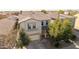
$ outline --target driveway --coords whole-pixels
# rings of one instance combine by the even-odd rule
[[[50,48],[50,44],[48,40],[46,39],[42,39],[44,40],[39,40],[31,42],[27,47],[27,49],[49,49]]]
[[[79,37],[79,30],[75,30],[73,31],[76,36],[77,36],[78,39]]]
[[[76,41],[71,41],[72,43],[70,46],[62,48],[65,49],[79,49],[79,41],[74,42]]]
[[[66,49],[79,49],[79,30],[74,30],[74,33],[77,37],[76,41],[74,41],[70,40],[70,41],[72,44],[70,46],[66,47],[63,48]]]

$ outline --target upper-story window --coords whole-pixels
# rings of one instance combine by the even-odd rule
[[[28,30],[32,30],[36,29],[36,23],[29,23],[28,26]]]
[[[43,27],[43,20],[41,24]]]
[[[33,29],[36,29],[36,24],[33,24]]]
[[[48,25],[48,21],[42,21],[41,25],[42,23],[42,26],[47,26]]]
[[[31,29],[31,25],[29,23],[28,25],[28,29]]]
[[[48,25],[48,21],[46,21],[46,25]]]

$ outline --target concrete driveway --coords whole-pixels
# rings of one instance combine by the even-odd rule
[[[70,46],[66,47],[63,48],[66,49],[79,49],[79,30],[74,30],[74,33],[77,37],[76,41],[71,41],[72,44]]]

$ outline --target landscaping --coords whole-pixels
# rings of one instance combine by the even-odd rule
[[[58,48],[60,47],[61,43],[59,42],[63,41],[66,43],[70,43],[69,38],[71,40],[75,40],[76,38],[76,37],[73,33],[73,28],[71,22],[70,23],[69,19],[64,19],[63,21],[59,18],[58,18],[53,22],[55,23],[49,23],[49,35],[51,44],[53,44],[54,41],[54,46]],[[64,42],[62,42],[62,43],[63,43]]]

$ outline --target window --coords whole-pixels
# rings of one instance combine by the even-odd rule
[[[36,29],[36,23],[30,23],[26,26],[28,26],[28,30],[32,30]]]
[[[28,29],[31,29],[31,27],[28,23]]]
[[[41,25],[43,25],[43,20],[42,23]]]
[[[33,25],[33,29],[36,29],[36,25]]]
[[[46,25],[48,25],[48,21],[46,21]]]

